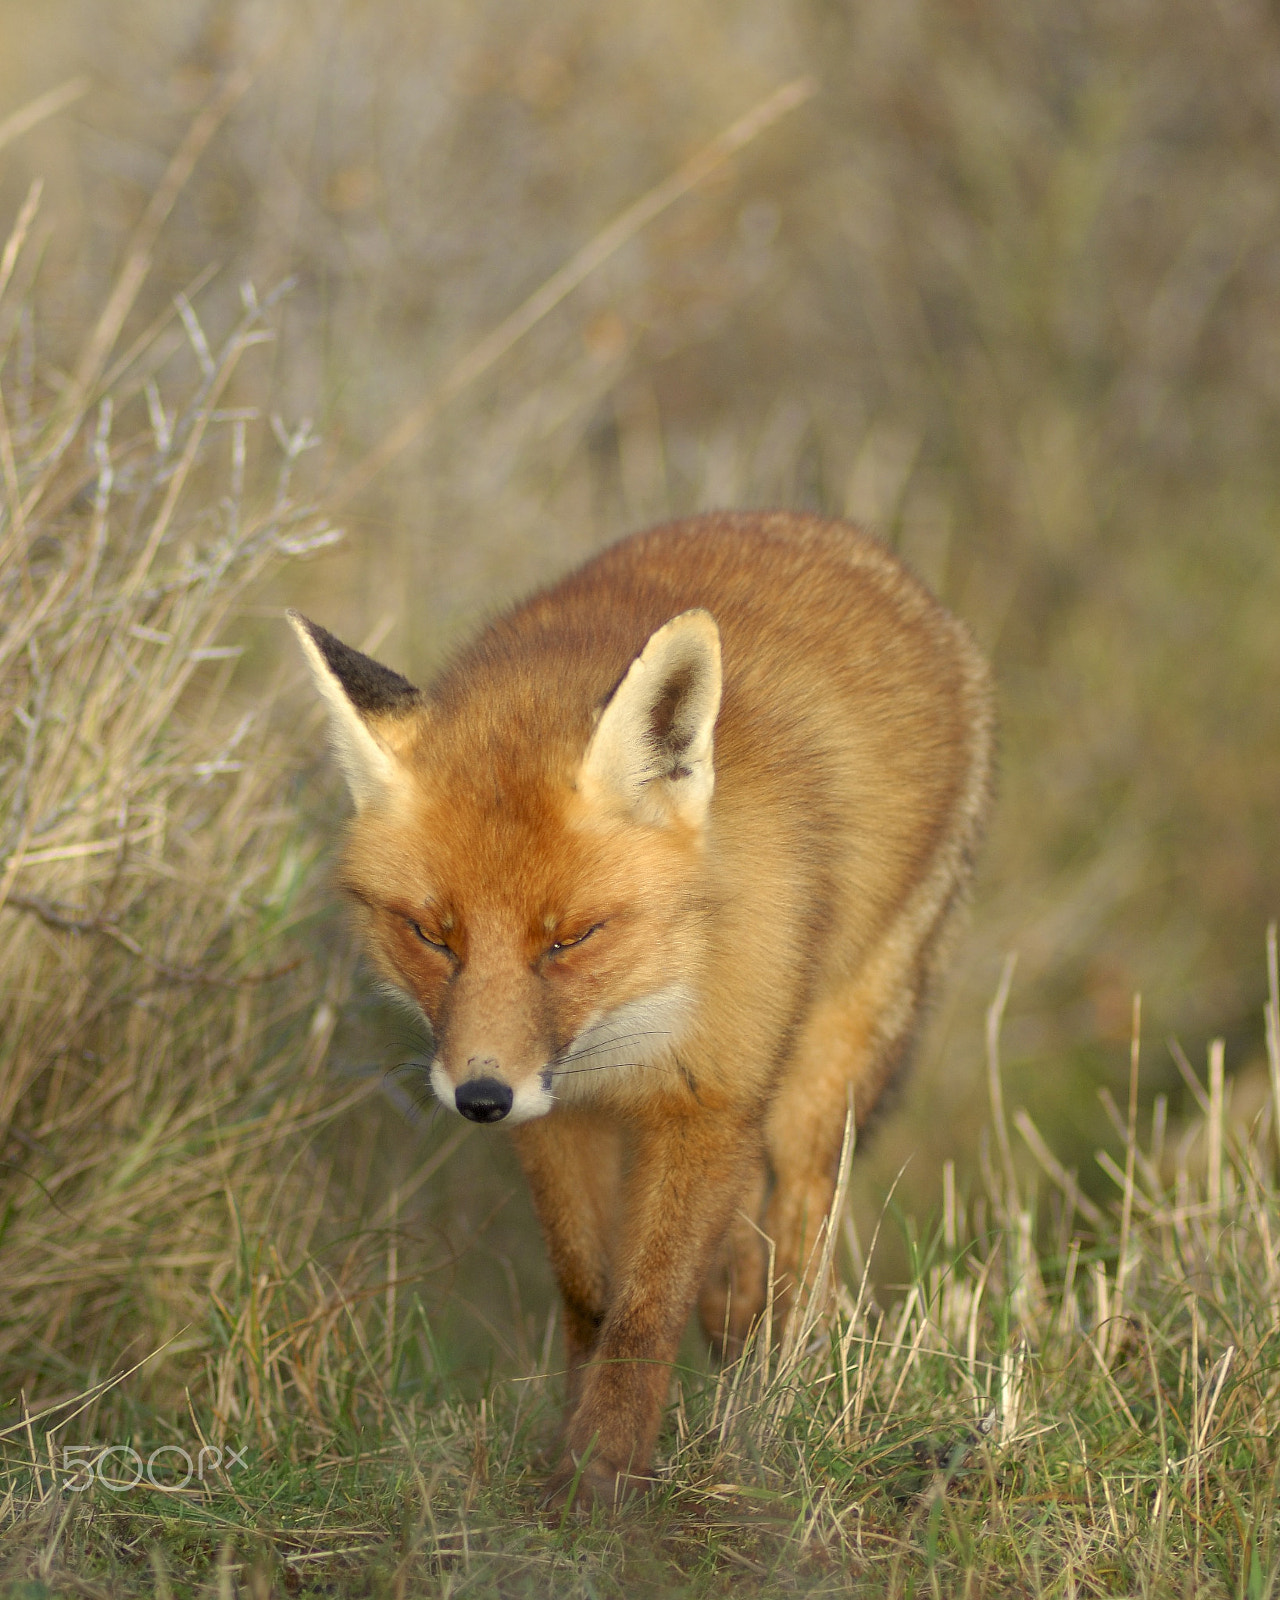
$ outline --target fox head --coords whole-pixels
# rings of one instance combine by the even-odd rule
[[[559,1101],[607,1100],[624,1088],[630,1097],[665,1077],[660,1068],[692,1018],[711,899],[706,862],[714,781],[713,734],[721,699],[720,634],[710,613],[693,609],[675,617],[651,635],[638,654],[598,638],[577,649],[553,640],[523,653],[480,644],[426,693],[296,613],[289,614],[329,714],[331,741],[355,803],[339,876],[357,911],[370,955],[380,974],[426,1018],[434,1042],[431,1083],[442,1104],[477,1122],[520,1122],[546,1113]]]

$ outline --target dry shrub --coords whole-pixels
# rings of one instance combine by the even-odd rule
[[[319,1077],[344,979],[340,961],[320,971],[285,937],[301,916],[309,849],[288,803],[290,747],[274,727],[270,695],[239,706],[230,682],[244,643],[228,643],[246,597],[272,564],[337,537],[293,486],[311,434],[264,418],[235,391],[253,387],[253,347],[270,340],[274,307],[245,290],[239,319],[216,345],[183,300],[109,369],[111,306],[88,339],[77,375],[57,388],[36,354],[30,301],[0,304],[0,787],[4,830],[0,848],[0,1249],[0,1366],[7,1393],[52,1397],[141,1360],[169,1340],[179,1349],[206,1343],[209,1297],[250,1247],[243,1229],[270,1227],[286,1249],[304,1246],[321,1212],[325,1175],[290,1134],[331,1115],[336,1092]],[[34,197],[0,262],[0,289],[14,275]],[[161,1391],[143,1369],[135,1394]]]

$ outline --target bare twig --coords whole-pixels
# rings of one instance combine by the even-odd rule
[[[141,961],[158,976],[175,983],[194,983],[234,989],[268,982],[296,970],[302,963],[295,961],[267,971],[238,978],[227,978],[200,968],[183,967],[164,962],[150,955],[112,919],[95,916],[79,908],[59,906],[39,896],[10,893],[4,903],[6,907],[34,914],[46,926],[62,931],[101,935],[110,939]]]
[[[1126,1160],[1125,1165],[1121,1223],[1116,1272],[1117,1316],[1122,1311],[1127,1273],[1129,1269],[1128,1250],[1132,1220],[1137,1142],[1137,1102],[1140,1060],[1141,1012],[1141,997],[1137,993],[1133,996],[1128,1111],[1125,1133]]]

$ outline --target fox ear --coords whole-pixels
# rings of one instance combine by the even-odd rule
[[[720,640],[717,624],[707,611],[699,609],[682,613],[656,631],[630,667],[604,708],[583,760],[579,787],[613,796],[644,820],[662,824],[674,815],[694,828],[704,824],[714,787],[713,731],[720,704],[722,686]]]
[[[358,810],[375,800],[385,798],[397,784],[403,769],[387,736],[388,728],[376,724],[411,711],[421,700],[420,692],[403,677],[341,642],[335,636],[292,609],[287,614],[301,644],[317,686],[329,709],[331,741]]]

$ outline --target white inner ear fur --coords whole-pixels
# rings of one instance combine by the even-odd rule
[[[709,613],[699,608],[678,615],[653,634],[606,705],[588,747],[579,776],[579,788],[589,796],[599,795],[621,803],[641,820],[661,825],[674,817],[697,829],[705,823],[714,785],[713,732],[720,705],[722,684],[720,641],[717,625]]]
[[[393,752],[370,728],[356,709],[303,623],[291,615],[289,619],[299,640],[317,686],[328,708],[331,743],[358,811],[372,802],[385,801],[396,788],[403,776],[403,771]]]

